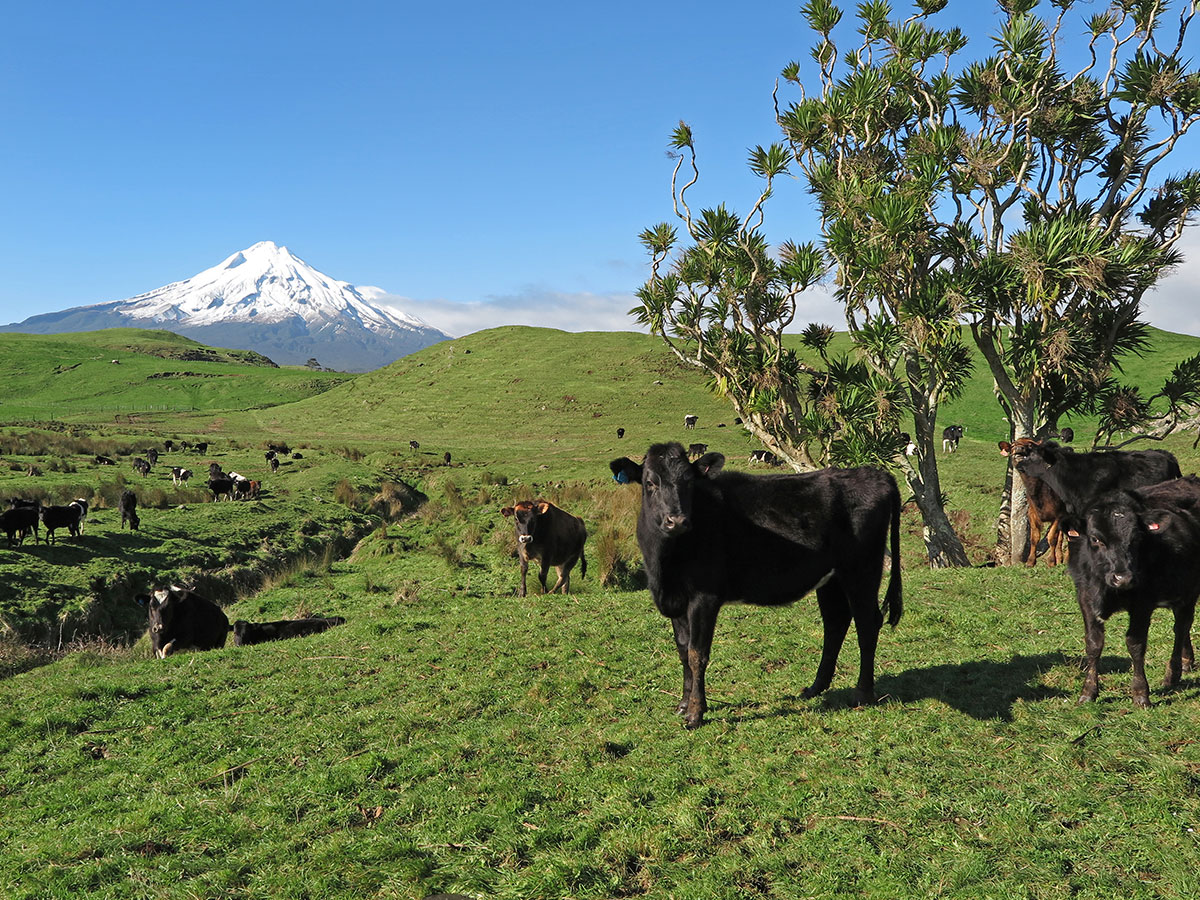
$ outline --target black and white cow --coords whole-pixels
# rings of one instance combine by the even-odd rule
[[[230,628],[227,617],[217,605],[188,588],[172,585],[164,589],[154,590],[147,595],[138,595],[137,602],[148,607],[152,648],[156,658],[164,658],[183,649],[207,650],[223,648]]]

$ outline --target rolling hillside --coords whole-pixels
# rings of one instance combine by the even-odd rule
[[[60,335],[0,333],[0,381],[5,388],[0,400],[0,422],[42,420],[100,423],[120,415],[169,412],[173,414],[256,407],[291,402],[314,395],[355,377],[344,373],[316,372],[300,367],[281,368],[257,353],[209,347],[171,332],[134,329],[108,330]]]

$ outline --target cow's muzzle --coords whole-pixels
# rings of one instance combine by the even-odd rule
[[[532,541],[532,535],[521,535],[517,537],[520,544],[526,544]]]
[[[678,515],[666,515],[662,517],[661,523],[664,531],[671,534],[681,534],[689,530],[691,526],[690,519],[688,516],[680,514]]]

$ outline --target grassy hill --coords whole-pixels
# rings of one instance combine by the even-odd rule
[[[259,504],[175,504],[158,469],[151,489],[123,465],[122,478],[169,496],[143,516],[145,535],[122,534],[105,506],[80,542],[0,553],[1,591],[70,586],[76,568],[137,566],[140,579],[181,561],[216,580],[278,561],[269,578],[228,594],[228,616],[263,621],[311,612],[346,616],[347,624],[308,639],[152,660],[144,637],[130,648],[94,642],[62,659],[0,681],[0,897],[426,897],[440,891],[509,898],[1196,897],[1200,882],[1193,861],[1200,850],[1200,681],[1193,673],[1146,711],[1131,707],[1123,614],[1111,622],[1099,703],[1077,708],[1082,630],[1073,590],[1063,569],[927,571],[915,514],[904,515],[905,619],[879,640],[879,707],[849,709],[858,649],[848,640],[830,693],[802,700],[819,658],[821,623],[812,597],[780,611],[733,606],[721,613],[709,675],[709,724],[685,733],[674,713],[680,672],[668,625],[639,588],[633,527],[639,493],[608,478],[606,461],[664,439],[703,440],[741,466],[751,443],[697,373],[675,363],[652,338],[633,334],[570,335],[539,329],[499,329],[448,342],[294,404],[184,415],[159,410],[135,422],[51,438],[108,440],[128,451],[164,435],[208,436],[225,467],[259,473],[262,441],[282,438],[301,450]],[[575,595],[517,597],[512,531],[498,507],[540,493],[584,517],[589,530],[587,578],[574,577]],[[944,459],[952,513],[983,554],[1004,473],[990,384],[979,371],[968,395],[944,413],[969,427],[961,451]],[[431,498],[416,514],[375,528],[370,501],[379,484],[402,479]],[[46,469],[39,482],[64,495],[117,480],[63,444],[74,473]],[[1155,354],[1129,368],[1149,386],[1200,342],[1156,334]],[[1159,613],[1150,632],[1150,666],[1164,664],[1171,643],[1169,617]],[[300,535],[317,547],[370,531],[348,558],[302,552]],[[0,497],[40,480],[0,466]],[[1188,472],[1200,463],[1187,435],[1167,442]],[[4,454],[19,466],[51,459],[51,454]],[[696,432],[683,431],[684,413],[701,416]],[[0,440],[26,440],[25,425]]]
[[[209,347],[170,332],[132,329],[111,329],[94,332],[62,335],[0,334],[0,379],[6,388],[0,400],[0,422],[16,420],[51,420],[96,423],[131,414],[242,409],[295,401],[321,392],[355,377],[341,373],[314,372],[300,367],[280,368],[258,353]]]

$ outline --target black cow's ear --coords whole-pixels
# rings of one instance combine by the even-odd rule
[[[544,515],[548,512],[550,505],[547,501],[539,500],[534,502],[534,508],[539,515]]]
[[[1159,533],[1164,532],[1172,528],[1175,524],[1175,514],[1171,511],[1163,509],[1152,509],[1146,511],[1142,518],[1146,530],[1152,533]]]
[[[725,463],[725,455],[715,452],[704,454],[693,464],[697,474],[703,477],[715,477],[722,469]]]
[[[151,599],[148,594],[139,594],[134,597],[135,602],[139,605],[145,607],[149,606]]]
[[[513,516],[514,512],[514,507],[503,507],[500,512],[505,517],[509,517]]]
[[[1069,540],[1078,540],[1085,531],[1083,519],[1075,516],[1067,515],[1062,518],[1060,522],[1060,526],[1062,533],[1066,535]]]
[[[643,467],[626,457],[610,461],[610,469],[613,473],[614,480],[623,484],[632,482],[641,483]]]

